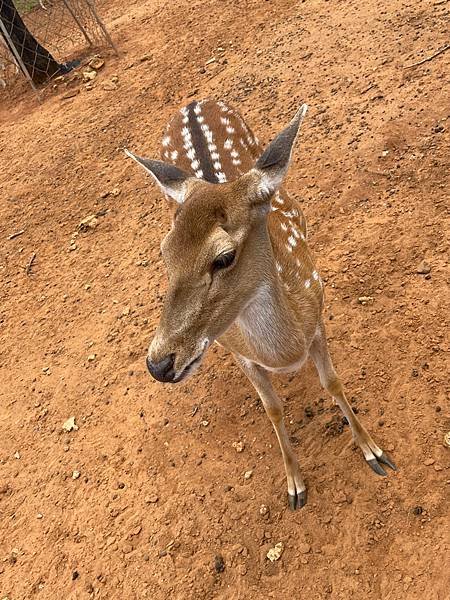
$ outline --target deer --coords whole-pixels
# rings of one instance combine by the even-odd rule
[[[200,365],[208,348],[215,342],[230,352],[257,392],[277,436],[286,472],[288,505],[293,510],[303,507],[307,500],[307,490],[284,422],[282,402],[271,384],[271,374],[298,371],[309,356],[316,367],[321,384],[338,404],[349,424],[354,441],[361,450],[366,462],[377,475],[387,476],[384,466],[398,470],[392,460],[375,442],[353,411],[330,357],[323,318],[324,289],[307,241],[307,224],[299,203],[283,187],[297,137],[308,108],[304,103],[288,125],[264,149],[239,112],[224,102],[207,99],[192,102],[177,112],[167,125],[163,134],[161,160],[144,158],[124,148],[125,153],[142,167],[159,186],[172,208],[172,226],[161,244],[161,252],[168,274],[168,285],[159,323],[147,354],[146,363],[149,372],[157,381],[172,384],[186,380]]]

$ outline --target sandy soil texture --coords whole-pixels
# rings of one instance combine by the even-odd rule
[[[91,83],[71,78],[44,92],[41,105],[20,81],[0,94],[0,598],[164,600],[302,598],[318,600],[448,600],[450,596],[450,450],[443,441],[450,428],[447,360],[448,298],[449,80],[450,50],[416,67],[406,68],[448,44],[449,3],[441,0],[315,1],[102,1],[99,9],[122,53],[118,58],[104,53],[105,65]],[[146,156],[158,155],[162,128],[174,112],[190,100],[210,96],[223,99],[239,108],[261,140],[269,141],[304,100],[311,106],[286,186],[301,202],[308,220],[310,242],[326,285],[326,319],[333,358],[362,420],[400,467],[386,479],[375,476],[352,446],[348,427],[321,387],[311,364],[297,375],[276,378],[276,386],[285,399],[287,421],[309,491],[309,505],[294,514],[287,509],[283,466],[275,436],[256,394],[228,354],[213,347],[196,377],[176,387],[158,385],[146,372],[145,355],[159,316],[166,283],[158,242],[169,227],[169,215],[161,194],[121,152],[124,145]],[[284,550],[278,561],[268,561],[266,552],[281,541]],[[65,432],[62,425],[73,415],[77,429]]]

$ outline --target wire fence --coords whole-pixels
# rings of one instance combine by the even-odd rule
[[[14,76],[20,74],[25,77],[34,89],[54,76],[66,73],[79,62],[67,58],[75,56],[77,51],[87,46],[94,47],[110,46],[117,54],[117,50],[106,28],[98,14],[93,0],[0,0],[0,89],[7,86]]]

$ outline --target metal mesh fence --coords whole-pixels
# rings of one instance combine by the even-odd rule
[[[0,88],[5,87],[17,73],[23,74],[33,87],[43,83],[53,76],[66,73],[74,66],[74,61],[67,61],[68,57],[74,56],[76,52],[87,45],[97,47],[108,45],[118,52],[97,12],[93,0],[0,0]]]

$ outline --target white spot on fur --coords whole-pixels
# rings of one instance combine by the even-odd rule
[[[199,103],[196,103],[195,107],[194,105],[194,112],[197,116],[198,115],[201,113],[201,107]]]
[[[239,154],[236,150],[232,149],[230,153],[231,157],[235,158],[239,158]]]
[[[162,140],[162,146],[165,147],[169,146],[171,142],[171,137],[169,136],[164,136]]]
[[[297,243],[295,237],[291,236],[288,237],[288,242],[292,247],[296,247]]]
[[[195,149],[192,147],[190,147],[187,152],[186,154],[188,159],[192,161],[195,157],[196,156]]]
[[[196,159],[191,162],[191,166],[194,171],[198,170],[200,166],[200,162]]]
[[[280,228],[284,231],[287,231],[288,227],[287,226],[284,222],[281,222],[280,226],[282,227]]]
[[[227,138],[224,143],[224,148],[229,150],[230,149],[231,149],[233,145],[233,141],[229,138]]]
[[[280,264],[276,261],[275,263],[277,272],[280,273],[282,272],[282,268]]]
[[[311,282],[310,279],[307,279],[305,282],[305,288],[307,289],[311,286]]]
[[[317,271],[315,269],[312,274],[312,276],[317,282],[319,279],[319,275]]]
[[[275,195],[275,201],[280,204],[283,204],[284,202],[280,195],[278,191],[277,191]]]
[[[225,183],[227,181],[226,176],[223,172],[219,172],[218,174],[217,172],[217,178],[218,176],[219,183]]]
[[[220,117],[220,120],[222,124],[226,125],[226,126],[230,124],[230,122],[229,118],[225,117]]]
[[[226,132],[230,134],[231,134],[235,133],[235,129],[231,126],[227,126],[226,128]]]
[[[178,151],[175,150],[171,152],[170,155],[171,160],[175,161],[178,157]]]
[[[201,169],[197,169],[199,170],[195,171],[195,175],[196,177],[201,179],[203,176],[203,171]]]
[[[241,160],[237,159],[232,159],[232,164],[236,166],[241,164]]]
[[[200,116],[197,117],[198,124],[199,122],[200,124],[204,122],[204,117],[200,115]]]

